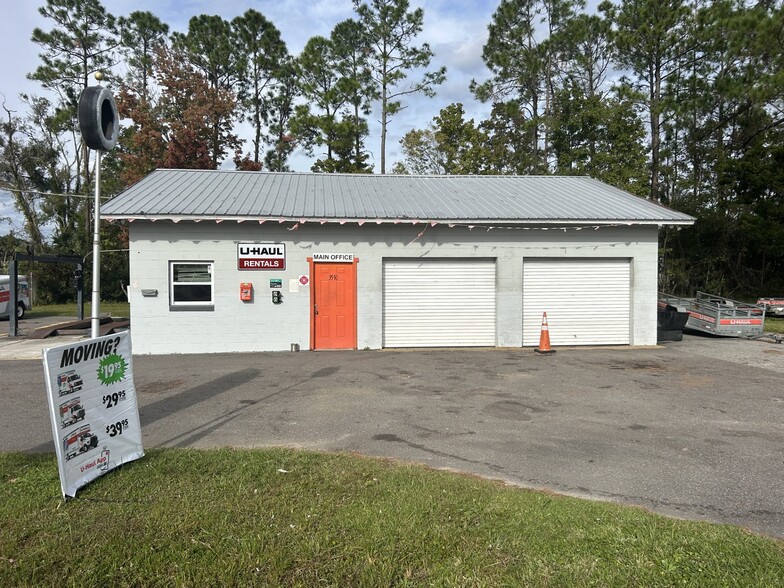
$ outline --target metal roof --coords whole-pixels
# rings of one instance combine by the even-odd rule
[[[692,224],[696,219],[587,177],[567,176],[422,176],[249,172],[218,170],[162,170],[155,171],[102,206],[102,215],[107,219],[276,221],[319,222],[391,222],[551,224]]]

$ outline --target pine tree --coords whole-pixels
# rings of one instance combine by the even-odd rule
[[[177,33],[172,34],[172,45],[185,62],[203,75],[211,91],[210,98],[218,101],[204,112],[210,119],[211,135],[208,150],[212,158],[210,164],[211,168],[217,168],[220,162],[220,154],[225,153],[222,136],[232,127],[237,116],[236,95],[238,87],[246,69],[247,59],[236,39],[230,23],[219,16],[200,15],[190,18],[187,34]],[[224,108],[226,98],[236,107],[229,111]]]
[[[370,0],[370,4],[357,0],[353,0],[355,10],[369,37],[371,49],[368,58],[369,67],[381,101],[381,150],[380,173],[386,173],[386,140],[389,120],[403,108],[401,98],[418,93],[431,97],[435,95],[435,87],[445,81],[446,67],[424,73],[419,81],[404,85],[411,70],[428,67],[434,54],[427,43],[418,46],[414,45],[415,39],[422,32],[424,12],[421,8],[409,11],[409,0]]]
[[[247,119],[254,127],[253,152],[253,162],[259,165],[264,129],[270,117],[270,105],[267,93],[274,85],[279,76],[280,64],[285,63],[288,57],[288,51],[278,29],[259,12],[250,9],[232,21],[235,41],[239,52],[245,56],[246,70],[241,74],[240,99]]]
[[[115,18],[105,10],[99,0],[47,0],[45,5],[39,8],[39,13],[54,24],[54,28],[48,32],[36,27],[33,32],[32,40],[44,49],[40,56],[42,63],[28,77],[41,83],[43,87],[56,93],[59,97],[58,118],[62,124],[63,118],[69,120],[76,155],[75,168],[83,174],[81,178],[77,177],[74,188],[76,194],[81,192],[90,184],[90,167],[87,147],[77,135],[76,111],[80,94],[90,83],[90,75],[99,71],[105,73],[114,65],[114,51],[117,45]],[[71,243],[75,251],[87,251],[89,242],[90,210],[89,201],[74,201],[73,206],[83,208],[84,231],[80,231],[76,240],[71,236],[61,238]],[[59,124],[60,132],[64,125]]]

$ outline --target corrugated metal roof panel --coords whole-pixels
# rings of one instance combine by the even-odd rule
[[[321,174],[247,172],[216,170],[157,170],[101,207],[106,218],[230,218],[298,220],[362,220],[385,221],[406,220],[474,222],[612,222],[678,224],[692,224],[693,218],[587,177],[555,176],[422,176]]]

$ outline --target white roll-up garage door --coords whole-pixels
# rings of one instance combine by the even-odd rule
[[[496,342],[496,322],[495,261],[484,259],[451,259],[417,260],[385,260],[383,282],[383,343],[385,347],[440,347],[463,346],[494,346]]]
[[[631,328],[631,279],[630,260],[623,259],[525,259],[523,263],[523,346],[535,346],[539,344],[543,311],[547,313],[551,345],[629,344]]]

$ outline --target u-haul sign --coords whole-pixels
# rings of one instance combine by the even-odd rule
[[[285,244],[281,243],[238,243],[237,247],[238,257],[238,270],[284,270],[286,265],[285,252]]]

